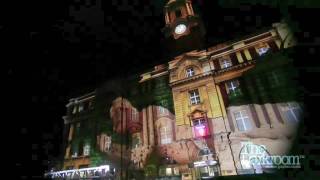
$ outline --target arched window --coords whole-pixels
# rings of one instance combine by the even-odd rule
[[[195,72],[193,68],[187,68],[186,71],[186,77],[191,77],[195,75]]]

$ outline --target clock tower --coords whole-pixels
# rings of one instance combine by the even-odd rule
[[[190,34],[193,28],[197,26],[201,28],[203,34],[204,34],[204,30],[200,21],[200,19],[198,15],[196,15],[193,9],[192,5],[191,0],[169,0],[164,9],[165,20],[165,24],[166,24],[163,30],[166,36],[166,37],[173,36],[174,39],[178,39],[182,37]]]
[[[182,51],[186,51],[201,48],[204,35],[205,31],[203,24],[200,18],[194,11],[191,0],[169,0],[166,4],[164,8],[164,12],[165,26],[162,30],[166,37],[169,41],[170,47],[171,50]]]

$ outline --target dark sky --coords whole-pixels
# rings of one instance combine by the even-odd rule
[[[59,156],[61,146],[63,122],[62,117],[65,113],[65,106],[69,98],[77,96],[92,90],[105,80],[140,72],[157,64],[169,61],[170,55],[166,52],[164,35],[160,31],[164,24],[162,10],[163,2],[159,0],[108,0],[104,1],[80,0],[70,1],[42,1],[26,4],[25,13],[18,17],[18,23],[14,23],[16,28],[12,29],[1,26],[1,38],[8,41],[8,45],[16,50],[6,52],[11,56],[20,56],[7,62],[7,73],[9,81],[8,89],[12,95],[9,107],[14,110],[10,115],[19,125],[15,130],[17,150],[14,166],[21,173],[21,177],[38,177],[42,174],[51,158]],[[212,45],[249,34],[280,20],[283,14],[279,9],[264,5],[247,5],[222,7],[217,1],[209,0],[193,0],[194,8],[200,13],[206,27],[207,34],[206,39],[208,45]],[[300,11],[291,7],[290,12],[297,21],[303,21]],[[311,10],[308,15],[313,15]],[[29,167],[33,167],[31,172]],[[22,32],[18,35],[17,31]]]

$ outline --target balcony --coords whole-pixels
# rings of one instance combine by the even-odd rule
[[[235,65],[225,68],[217,70],[213,70],[206,72],[198,74],[182,79],[174,81],[170,83],[170,86],[174,86],[179,84],[188,82],[210,76],[217,76],[227,72],[241,69],[246,67],[253,66],[256,62],[256,60],[252,60],[250,61],[249,61]]]

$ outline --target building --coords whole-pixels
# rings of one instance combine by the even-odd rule
[[[77,98],[70,99],[68,104],[66,105],[67,109],[67,115],[63,117],[65,125],[66,134],[65,143],[64,141],[65,149],[65,153],[64,158],[63,169],[78,169],[82,168],[89,167],[90,162],[90,158],[89,158],[91,146],[91,142],[84,140],[90,138],[90,136],[93,136],[92,131],[87,133],[88,129],[88,125],[91,119],[94,106],[95,96],[95,92],[92,92]],[[86,136],[83,139],[82,136]]]
[[[302,110],[302,104],[295,99],[296,93],[292,84],[290,60],[281,53],[295,45],[295,41],[290,31],[285,23],[276,23],[268,30],[250,35],[241,39],[216,45],[206,49],[189,51],[174,58],[167,63],[155,66],[153,70],[140,75],[140,79],[135,79],[119,85],[112,84],[112,88],[98,88],[93,92],[77,98],[71,99],[67,106],[67,114],[64,118],[66,127],[66,131],[64,169],[79,169],[87,167],[107,164],[126,176],[130,176],[126,170],[144,170],[145,174],[155,176],[159,178],[170,176],[185,179],[255,173],[263,173],[268,171],[264,167],[252,165],[249,160],[249,154],[268,155],[283,155],[287,154],[295,134]],[[182,42],[188,41],[188,36],[195,32],[203,32],[199,18],[194,12],[189,0],[174,1],[170,0],[165,7],[165,21],[166,25],[163,30],[166,36]],[[248,144],[261,148],[255,149],[248,149]],[[98,164],[94,152],[98,152],[100,160]]]

